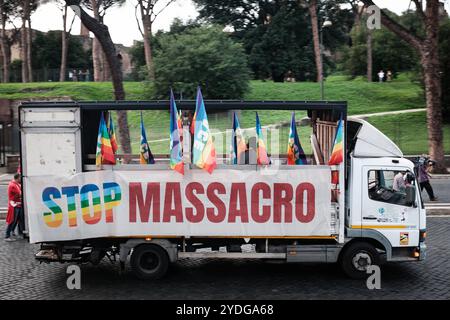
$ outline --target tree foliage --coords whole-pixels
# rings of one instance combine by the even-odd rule
[[[316,72],[312,40],[311,23],[308,10],[307,2],[302,0],[235,0],[231,1],[221,0],[194,0],[199,10],[200,21],[222,25],[232,26],[234,31],[232,36],[242,43],[249,57],[249,62],[255,78],[260,79],[271,78],[276,81],[283,81],[285,75],[288,71],[292,71],[298,80],[312,80],[316,78]],[[353,11],[341,6],[344,0],[320,1],[318,16],[320,26],[325,19],[333,21],[333,27],[323,31],[324,47],[332,50],[348,42],[348,35],[353,22]]]
[[[55,69],[60,68],[61,58],[61,39],[62,33],[59,31],[50,31],[47,33],[38,32],[35,37],[32,44],[33,49],[32,52],[33,56],[32,60],[34,69],[43,69],[41,68]],[[67,68],[73,68],[77,69],[92,68],[92,60],[90,56],[90,52],[84,51],[81,41],[77,38],[73,36],[69,38],[69,44]]]
[[[414,49],[404,41],[400,39],[394,34],[385,28],[376,30],[372,30],[372,43],[373,75],[373,80],[376,80],[378,71],[381,70],[390,70],[395,74],[404,71],[410,71],[415,69],[418,63],[418,56]],[[342,65],[343,70],[348,74],[353,77],[366,75],[367,69],[367,37],[368,33],[365,21],[362,21],[361,25],[355,26],[351,32],[351,46],[347,48],[343,48]],[[399,17],[392,13],[390,14],[398,20],[403,20],[407,23],[411,23],[411,27],[414,27],[413,21],[411,17],[406,15]]]
[[[155,70],[156,74],[155,91],[158,98],[167,98],[170,86],[177,93],[182,92],[184,98],[194,98],[197,86],[201,86],[204,97],[211,99],[237,99],[242,98],[249,88],[249,72],[245,54],[241,45],[234,42],[226,33],[222,32],[222,28],[215,26],[193,28],[179,34],[169,34],[160,36],[159,47],[155,52]]]

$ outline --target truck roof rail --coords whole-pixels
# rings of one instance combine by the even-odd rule
[[[219,110],[223,111],[236,109],[241,110],[252,109],[263,110],[334,110],[346,114],[347,110],[347,101],[260,101],[238,100],[205,100],[204,102],[208,110]],[[76,106],[83,109],[96,110],[169,110],[169,100],[137,101],[128,101],[58,101],[52,102],[48,101],[38,102],[24,102],[20,105],[24,107],[51,108]],[[177,105],[180,109],[191,110],[195,110],[195,100],[176,100]]]

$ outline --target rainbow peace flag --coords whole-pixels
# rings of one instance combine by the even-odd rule
[[[182,147],[180,133],[180,127],[179,116],[174,97],[172,89],[170,95],[170,165],[171,169],[175,170],[184,175],[184,165],[182,159],[183,154],[182,153]]]
[[[307,163],[306,157],[302,148],[298,135],[296,127],[295,117],[295,113],[293,111],[291,119],[291,124],[287,152],[287,165],[306,165]]]
[[[108,131],[110,138],[111,142],[111,146],[114,154],[117,152],[118,148],[115,132],[115,130],[114,126],[111,112],[109,112],[109,126]]]
[[[267,154],[267,150],[264,141],[264,139],[260,122],[259,117],[257,111],[256,114],[256,124],[257,144],[257,164],[262,165],[269,165],[271,161],[270,160]]]
[[[140,152],[140,164],[154,164],[155,162],[154,158],[151,152],[146,136],[145,127],[144,127],[142,111],[141,114],[141,131]]]
[[[179,110],[177,116],[177,123],[180,139],[180,141],[183,141],[183,130],[182,119],[182,115],[181,110]]]
[[[337,128],[337,129],[334,141],[333,150],[328,162],[328,165],[337,165],[343,162],[343,124],[342,115],[341,115]]]
[[[96,165],[99,166],[102,164],[115,164],[116,162],[115,157],[111,143],[110,137],[108,131],[102,111],[101,115],[99,129],[98,134],[96,154]]]
[[[210,173],[212,173],[216,166],[216,155],[211,133],[210,133],[208,121],[204,103],[200,88],[198,88],[196,102],[196,111],[194,115],[195,123],[194,137],[193,150],[193,162],[196,166],[205,170]]]
[[[230,156],[232,164],[245,164],[245,152],[247,149],[244,136],[243,137],[242,131],[235,111],[233,114],[232,129],[231,152]]]

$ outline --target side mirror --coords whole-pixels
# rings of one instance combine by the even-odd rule
[[[416,200],[416,191],[415,186],[410,185],[406,187],[406,197],[405,201],[407,206],[413,206]]]

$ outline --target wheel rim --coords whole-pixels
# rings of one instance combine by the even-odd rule
[[[141,256],[139,260],[139,263],[143,271],[149,272],[155,270],[159,265],[159,259],[157,255],[155,253],[151,252],[144,252]]]
[[[369,253],[368,253],[364,251],[363,252],[359,252],[356,254],[354,256],[352,260],[353,267],[357,270],[360,271],[364,272],[368,269],[366,268],[372,264],[372,259]]]

